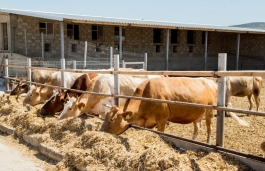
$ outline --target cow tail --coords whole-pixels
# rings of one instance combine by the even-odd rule
[[[231,112],[227,112],[227,114],[228,114],[234,119],[241,125],[243,126],[247,126],[248,128],[249,124],[249,123],[239,118],[235,113]]]

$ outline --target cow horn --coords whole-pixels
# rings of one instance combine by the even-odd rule
[[[112,106],[108,104],[103,103],[102,105],[106,107],[111,108]]]

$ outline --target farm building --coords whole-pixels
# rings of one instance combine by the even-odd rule
[[[222,26],[177,23],[158,21],[152,21],[99,17],[29,11],[4,9],[0,9],[0,58],[7,54],[14,60],[19,56],[23,56],[40,59],[46,61],[60,61],[61,58],[65,58],[68,65],[73,59],[84,64],[84,55],[86,46],[88,69],[94,66],[89,64],[93,61],[109,62],[110,47],[113,47],[113,53],[120,54],[120,59],[127,61],[143,61],[144,52],[148,55],[148,70],[217,70],[218,53],[228,53],[228,70],[259,70],[265,68],[265,30],[252,29]]]

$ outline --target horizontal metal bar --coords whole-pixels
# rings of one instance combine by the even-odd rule
[[[132,96],[118,95],[109,94],[92,92],[73,89],[65,88],[58,86],[47,85],[39,83],[27,81],[25,80],[17,79],[10,77],[3,77],[7,79],[20,80],[23,82],[30,83],[37,85],[49,87],[58,89],[67,90],[80,93],[97,95],[109,97],[131,99],[148,101],[164,103],[179,105],[187,106],[204,108],[208,109],[219,110],[224,111],[241,113],[260,116],[265,116],[265,112],[252,111],[239,109],[223,107],[211,105],[206,105],[194,103],[185,102],[177,101],[165,100],[149,98],[139,97]]]

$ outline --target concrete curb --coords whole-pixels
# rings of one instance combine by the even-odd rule
[[[22,138],[23,138],[24,141],[33,146],[38,148],[38,151],[42,154],[54,160],[59,162],[63,160],[64,156],[56,150],[50,147],[48,147],[41,143],[32,135],[23,134]],[[1,131],[9,135],[14,134],[15,134],[15,129],[11,127],[1,124],[0,125],[0,131]],[[77,169],[81,171],[85,171],[86,170],[85,167],[78,167]]]

